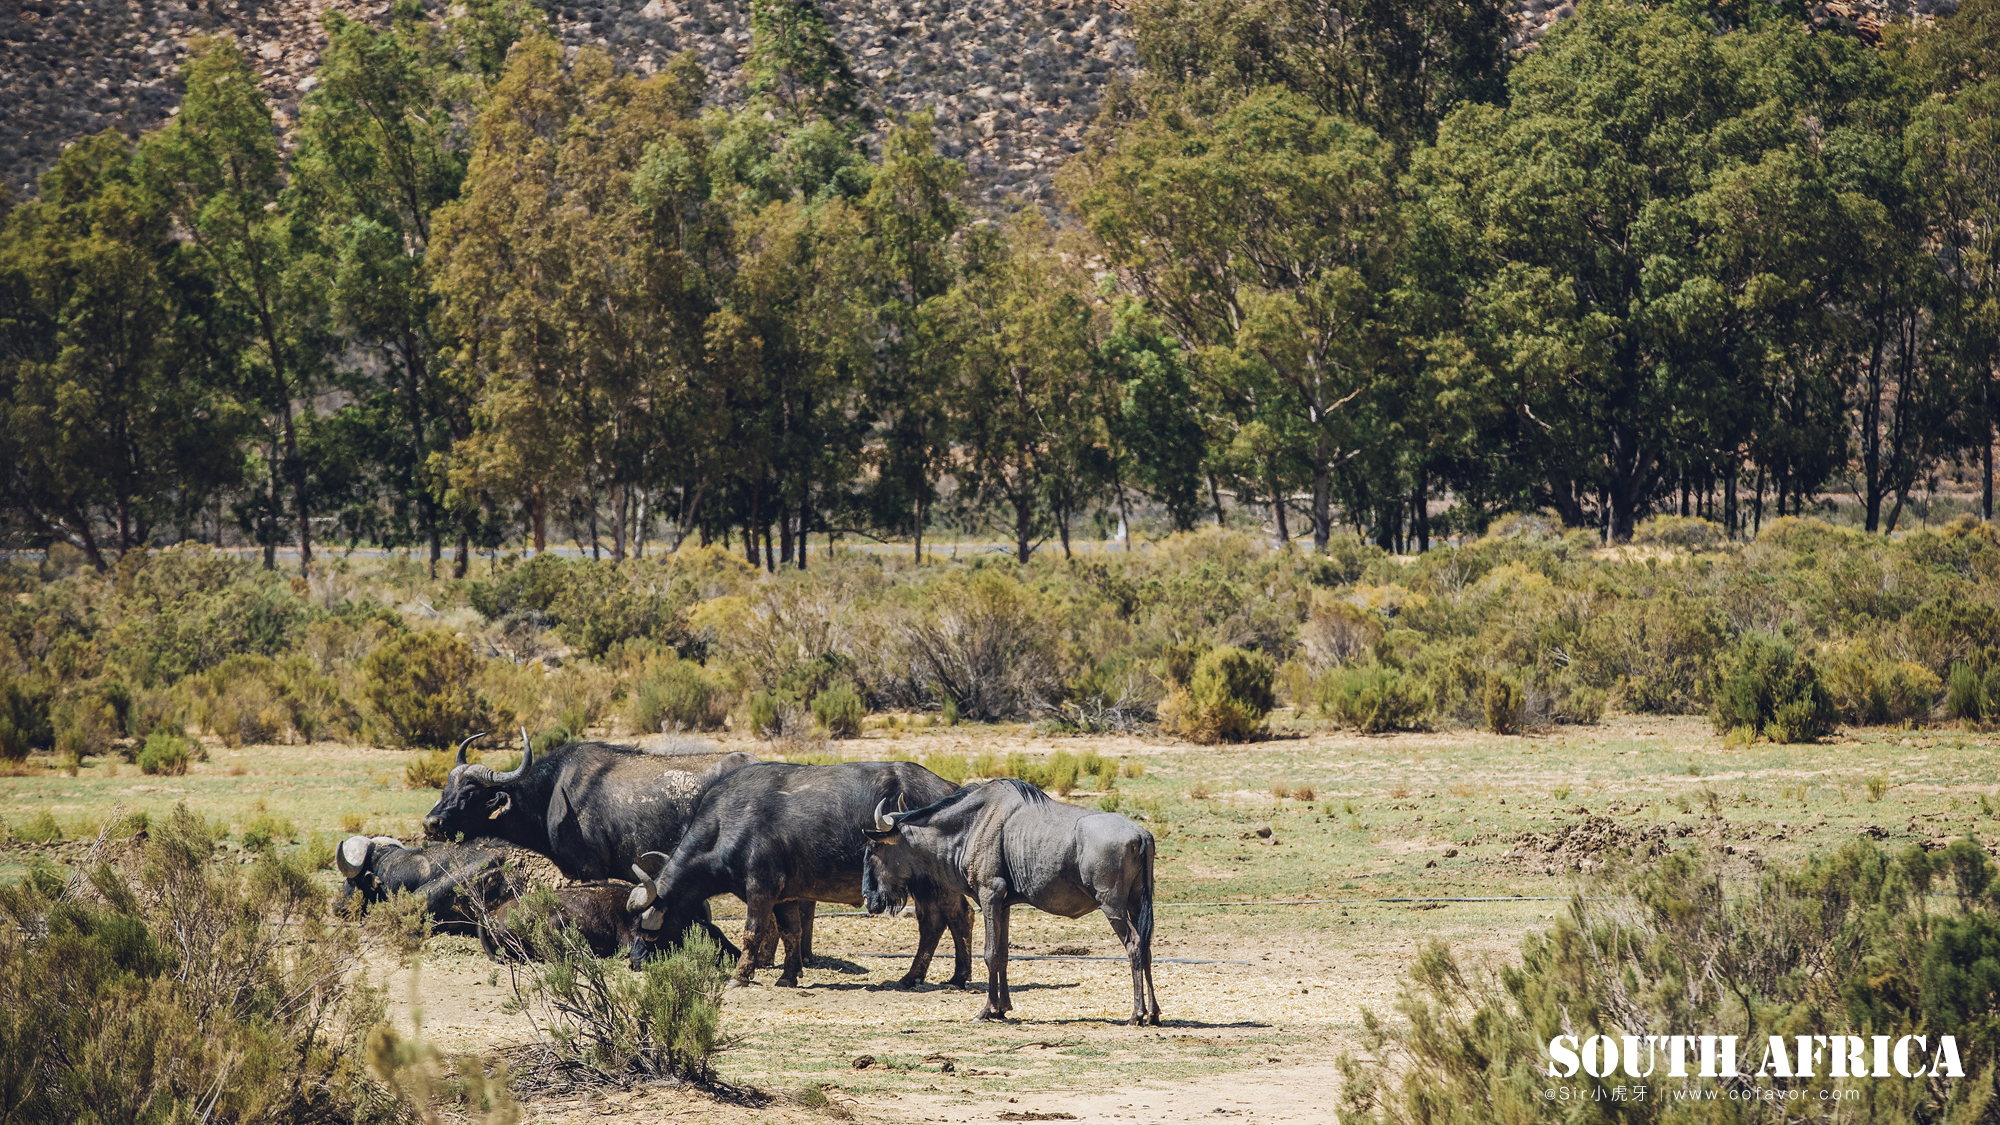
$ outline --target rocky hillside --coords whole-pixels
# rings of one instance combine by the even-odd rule
[[[1106,82],[1137,67],[1123,0],[847,0],[823,5],[839,42],[881,105],[898,112],[934,106],[945,151],[966,161],[979,202],[988,208],[1049,195],[1053,171],[1095,113]],[[136,133],[167,120],[181,96],[176,70],[193,36],[223,34],[238,36],[264,69],[264,85],[286,126],[323,46],[319,20],[329,9],[375,23],[387,18],[384,0],[0,0],[0,187],[24,199],[67,141],[114,126]],[[717,81],[715,97],[731,102],[741,95],[749,38],[749,0],[550,0],[565,43],[602,45],[636,68],[650,70],[682,51],[696,51]],[[1833,0],[1814,9],[1817,18],[1871,36],[1890,20],[1928,17],[1955,8],[1957,0]],[[1517,45],[1524,46],[1573,9],[1573,0],[1511,0]]]

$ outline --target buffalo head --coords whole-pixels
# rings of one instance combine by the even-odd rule
[[[528,773],[533,761],[533,751],[524,727],[522,731],[523,757],[517,769],[500,774],[483,765],[467,764],[466,746],[485,734],[472,735],[459,744],[456,763],[449,774],[439,799],[423,821],[425,834],[429,839],[446,840],[461,836],[468,838],[484,835],[508,836],[506,820],[514,810],[516,789]]]

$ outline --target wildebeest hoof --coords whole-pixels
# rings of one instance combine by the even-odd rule
[[[976,1018],[979,1020],[1003,1020],[1007,1018],[1005,1013],[993,1010],[990,1006],[983,1009]]]
[[[788,977],[782,976],[775,981],[775,987],[786,988],[795,988],[799,986],[799,981],[797,977]]]
[[[892,987],[899,990],[910,990],[918,988],[925,983],[924,978],[917,976],[907,975],[893,982]]]

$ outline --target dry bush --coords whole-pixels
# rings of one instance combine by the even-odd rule
[[[491,712],[485,699],[475,688],[476,659],[468,641],[441,631],[403,633],[376,650],[364,661],[365,695],[398,745],[426,748],[452,746],[468,732],[491,728]]]
[[[1266,731],[1265,718],[1275,703],[1274,685],[1275,667],[1267,657],[1231,646],[1224,646],[1206,652],[1196,661],[1185,684],[1176,684],[1161,710],[1162,719],[1173,732],[1196,743],[1241,742],[1261,737]]]
[[[1350,603],[1333,597],[1326,591],[1315,591],[1311,611],[1299,634],[1307,668],[1316,676],[1336,666],[1353,662],[1371,652],[1384,636],[1384,626],[1377,615]]]
[[[1043,609],[1034,593],[1012,577],[992,568],[950,575],[925,588],[925,607],[903,623],[902,646],[916,689],[931,698],[951,703],[962,718],[978,721],[1014,719],[1028,715],[1039,701],[1055,697],[1061,689]]]
[[[641,671],[631,691],[628,712],[631,729],[637,732],[655,733],[691,730],[710,731],[720,730],[727,718],[729,703],[724,687],[711,672],[694,662],[669,657],[649,662]]]

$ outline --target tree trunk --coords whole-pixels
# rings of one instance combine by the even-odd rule
[[[1881,482],[1879,425],[1882,393],[1881,378],[1883,331],[1878,320],[1877,331],[1864,377],[1865,395],[1861,417],[1863,474],[1865,514],[1865,531],[1872,533],[1878,530],[1880,523],[1880,508],[1883,491]]]
[[[1211,471],[1206,474],[1217,527],[1222,527],[1225,521],[1218,483],[1214,473]]]
[[[757,530],[759,523],[760,505],[763,482],[761,475],[750,491],[745,529],[745,546],[747,559],[753,568],[759,565],[759,556]]]
[[[1761,523],[1764,506],[1764,495],[1766,471],[1764,466],[1760,463],[1757,475],[1753,512],[1753,528],[1752,535],[1753,539],[1761,533]]]
[[[461,519],[455,546],[452,573],[453,579],[461,579],[465,577],[469,567],[470,550],[469,545],[469,531],[467,527],[469,516]]]
[[[1314,459],[1311,507],[1310,515],[1315,553],[1324,553],[1329,546],[1331,526],[1331,495],[1332,457],[1329,445],[1330,439],[1322,426],[1316,438],[1316,455]]]
[[[1995,429],[1992,411],[1989,407],[1981,449],[1983,486],[1982,501],[1982,520],[1991,523],[1994,518],[1994,451]]]
[[[1016,516],[1017,561],[1023,565],[1028,563],[1032,549],[1031,540],[1032,517],[1033,513],[1032,498],[1023,494],[1017,494],[1012,498]]]
[[[536,480],[531,486],[531,495],[530,499],[533,545],[534,550],[538,556],[546,549],[546,498],[541,482]]]
[[[1429,551],[1430,533],[1428,518],[1428,483],[1427,472],[1420,468],[1417,473],[1415,492],[1412,509],[1414,530],[1417,538],[1417,548],[1420,553]]]
[[[264,570],[275,570],[275,551],[277,539],[277,508],[280,502],[280,487],[278,477],[278,463],[277,450],[273,447],[268,470],[268,494],[260,529],[260,537],[264,551]]]
[[[1120,483],[1118,490],[1118,498],[1122,533],[1124,538],[1124,550],[1128,553],[1132,552],[1134,536],[1129,515],[1129,500],[1127,492]]]
[[[914,500],[913,510],[914,528],[914,545],[913,554],[915,562],[920,566],[923,562],[924,501],[921,486]]]
[[[611,528],[612,542],[612,560],[615,564],[622,563],[625,557],[626,515],[626,487],[621,483],[613,485],[612,494],[612,524]]]
[[[811,523],[810,494],[810,479],[802,481],[801,495],[798,512],[798,529],[795,545],[796,565],[800,571],[807,569],[808,539]]]

